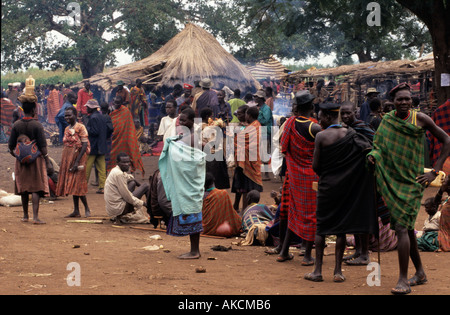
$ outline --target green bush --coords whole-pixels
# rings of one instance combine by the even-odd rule
[[[72,82],[77,83],[83,79],[81,72],[77,71],[67,71],[59,70],[53,71],[45,70],[41,70],[37,68],[31,68],[26,71],[14,73],[13,72],[9,72],[1,75],[1,85],[2,89],[6,89],[9,83],[20,82],[24,82],[31,74],[35,80],[36,87],[41,84],[47,85],[46,84],[68,83]]]

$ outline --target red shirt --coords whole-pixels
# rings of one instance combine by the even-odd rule
[[[87,114],[87,109],[85,105],[87,102],[89,100],[93,98],[93,94],[91,91],[87,92],[84,88],[78,91],[77,107],[77,111],[80,112],[82,113],[80,114]]]

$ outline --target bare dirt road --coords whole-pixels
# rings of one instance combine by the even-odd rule
[[[280,263],[275,261],[276,257],[265,255],[263,246],[236,246],[237,238],[219,239],[202,237],[200,244],[202,257],[197,260],[180,261],[177,256],[189,250],[189,237],[178,238],[166,235],[162,230],[158,232],[133,229],[128,226],[116,229],[109,220],[102,220],[103,224],[69,223],[64,216],[72,212],[72,197],[60,198],[53,203],[43,202],[40,209],[41,219],[48,223],[40,226],[21,222],[22,207],[0,207],[0,294],[5,295],[153,295],[192,295],[199,296],[226,295],[255,296],[272,295],[390,295],[391,288],[395,286],[398,274],[397,251],[381,253],[381,286],[369,286],[367,280],[372,271],[362,267],[344,267],[344,273],[347,279],[344,283],[333,283],[332,278],[334,263],[334,245],[327,246],[324,264],[324,282],[313,283],[303,279],[304,274],[312,271],[312,267],[301,267],[301,257],[297,256],[291,261]],[[412,288],[412,295],[450,295],[450,253],[436,252],[422,253],[422,258],[429,280],[427,284]],[[6,145],[2,144],[0,148],[0,189],[13,192],[13,184],[11,176],[15,160],[8,154]],[[95,193],[97,187],[89,186],[88,200],[93,216],[105,217],[103,196]],[[263,183],[262,203],[274,203],[269,194],[272,189],[278,190],[281,184],[278,179]],[[157,167],[158,156],[143,157],[147,179]],[[59,163],[61,156],[61,148],[50,148],[50,155]],[[422,208],[416,224],[416,229],[422,229],[426,214]],[[221,252],[211,250],[214,245],[232,246],[232,250]],[[79,272],[79,283],[68,282],[68,276],[73,272]],[[153,245],[164,246],[159,250],[149,251],[142,248]],[[428,188],[425,196],[435,194],[436,188]],[[377,253],[371,253],[372,262],[377,262]],[[162,240],[153,240],[149,237],[158,234]],[[198,267],[203,267],[207,272],[196,273]],[[410,276],[415,271],[410,265]],[[150,225],[138,225],[147,228],[154,227]],[[141,173],[136,178],[142,179]]]

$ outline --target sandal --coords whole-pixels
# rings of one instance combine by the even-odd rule
[[[333,277],[333,282],[340,283],[344,282],[346,279],[344,275],[340,274],[335,274]]]
[[[265,250],[265,253],[271,255],[279,254],[281,251],[282,250],[276,247],[274,248],[272,248]]]
[[[401,288],[393,288],[391,291],[392,294],[397,295],[405,295],[411,293],[411,288],[409,287],[405,289]]]
[[[425,275],[421,280],[418,276],[414,275],[411,279],[408,280],[408,284],[411,286],[421,285],[426,283],[427,281],[427,279]]]
[[[366,266],[370,263],[370,259],[365,259],[360,256],[359,257],[352,259],[344,261],[344,263],[350,266]]]
[[[291,260],[295,257],[294,256],[292,253],[289,253],[288,257],[278,256],[276,260],[278,262],[282,262],[286,261]]]
[[[301,263],[302,266],[313,266],[315,263],[315,259],[313,258],[312,260],[308,261],[303,260]]]
[[[104,194],[104,190],[105,189],[101,188],[97,190],[96,193],[99,194]]]
[[[322,275],[317,276],[312,273],[307,273],[309,274],[305,274],[304,279],[315,282],[322,282],[323,280],[323,279]]]

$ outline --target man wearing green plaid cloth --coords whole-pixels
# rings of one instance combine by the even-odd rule
[[[374,138],[374,148],[368,155],[369,165],[375,165],[375,174],[378,188],[386,203],[391,215],[391,227],[395,230],[398,237],[398,252],[400,271],[399,279],[396,287],[391,290],[392,294],[407,294],[411,292],[411,286],[423,284],[428,280],[423,268],[414,231],[415,222],[420,207],[424,189],[436,178],[450,152],[450,138],[448,134],[436,125],[429,116],[411,110],[412,100],[409,84],[403,83],[394,88],[390,93],[395,105],[395,110],[385,115]],[[424,164],[424,135],[427,130],[437,138],[443,145],[440,156],[431,172],[423,174]],[[410,256],[416,269],[416,273],[411,279],[407,278],[409,258]]]

